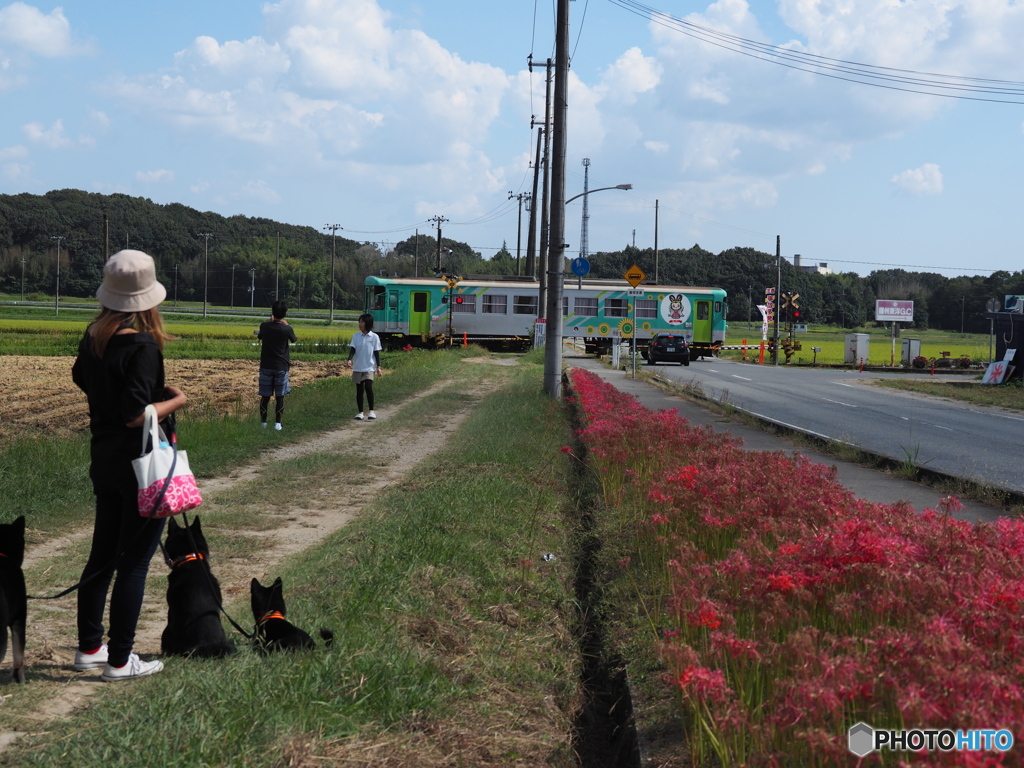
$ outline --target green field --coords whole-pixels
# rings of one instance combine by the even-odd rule
[[[809,332],[792,335],[803,347],[794,353],[790,363],[836,365],[844,364],[845,336],[854,333],[866,333],[870,336],[868,365],[878,366],[900,365],[903,338],[920,338],[922,356],[931,359],[966,357],[977,363],[986,363],[990,360],[989,335],[955,333],[946,331],[905,329],[895,341],[895,353],[889,328],[840,329],[824,326],[810,326]],[[726,346],[742,344],[745,338],[749,344],[760,344],[760,328],[756,325],[748,330],[745,323],[730,323]],[[743,357],[739,351],[722,352],[723,357],[737,359]],[[748,360],[752,353],[756,359],[757,351],[747,353]],[[812,349],[816,347],[821,349],[816,354]],[[780,338],[787,336],[780,331]]]

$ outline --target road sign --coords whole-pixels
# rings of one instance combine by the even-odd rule
[[[583,257],[577,257],[571,261],[571,269],[574,274],[580,277],[586,276],[590,270],[589,260]]]
[[[638,266],[634,264],[624,273],[623,277],[635,288],[644,280],[647,276]]]

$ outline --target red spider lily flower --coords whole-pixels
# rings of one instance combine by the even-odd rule
[[[573,449],[569,446],[562,446],[560,449],[561,452],[567,454],[571,454],[573,453]]]
[[[686,695],[702,701],[720,702],[731,696],[733,692],[728,686],[723,672],[704,667],[687,666],[672,682]]]
[[[661,514],[654,514],[651,518],[651,524],[656,525],[664,524],[669,522],[669,518],[665,515]]]

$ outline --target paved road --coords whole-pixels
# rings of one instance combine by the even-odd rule
[[[828,439],[846,442],[898,461],[912,460],[920,467],[1018,492],[1024,492],[1024,475],[1021,458],[1024,453],[1024,414],[975,406],[939,398],[923,396],[870,385],[872,379],[912,376],[916,374],[886,374],[746,364],[718,359],[695,360],[688,367],[661,364],[644,369],[671,380],[700,387],[705,394],[756,415]],[[964,377],[948,377],[963,382]]]

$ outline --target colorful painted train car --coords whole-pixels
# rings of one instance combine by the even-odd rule
[[[525,348],[531,342],[538,313],[538,282],[496,277],[469,277],[459,280],[453,292],[444,278],[389,278],[370,276],[365,279],[364,310],[374,317],[374,329],[388,347],[436,345],[450,339],[510,349]],[[565,284],[562,301],[563,336],[583,339],[588,352],[602,353],[610,350],[614,339],[631,339],[635,333],[638,345],[642,347],[657,332],[676,332],[686,336],[694,356],[710,356],[725,340],[727,307],[725,290],[713,288],[640,284],[635,290],[621,280],[568,280]]]

